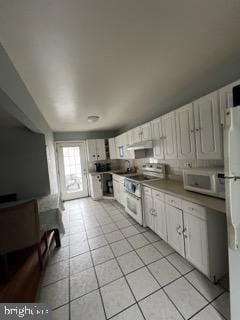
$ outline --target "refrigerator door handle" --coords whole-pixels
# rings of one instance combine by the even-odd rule
[[[235,181],[238,180],[240,180],[240,176],[224,176],[224,179],[227,179],[231,180],[231,179]]]

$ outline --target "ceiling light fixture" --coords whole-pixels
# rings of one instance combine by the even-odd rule
[[[100,117],[98,116],[88,116],[88,121],[89,123],[93,123],[98,121]]]

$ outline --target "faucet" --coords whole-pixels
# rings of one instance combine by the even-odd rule
[[[128,162],[128,165],[127,172],[130,173],[131,169],[131,164],[129,160],[125,160],[125,162]]]

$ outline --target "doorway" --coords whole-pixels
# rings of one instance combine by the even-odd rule
[[[77,142],[68,143],[70,142],[62,143],[57,143],[57,149],[59,172],[59,177],[60,185],[62,200],[71,200],[79,198],[88,196],[88,188],[87,169],[86,152],[85,141]]]

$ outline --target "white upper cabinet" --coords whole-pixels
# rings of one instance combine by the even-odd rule
[[[119,158],[117,156],[115,138],[111,138],[107,141],[109,142],[109,147],[110,159],[115,159]]]
[[[194,123],[193,108],[193,104],[191,103],[187,105],[180,108],[176,110],[176,121],[177,137],[177,141],[178,159],[194,159],[196,158],[195,149],[195,138]]]
[[[194,102],[195,133],[196,139],[196,147],[197,159],[222,159],[222,135],[220,121],[220,113],[218,99],[218,95],[216,91],[210,94],[201,98]]]
[[[88,160],[91,161],[106,160],[105,139],[98,139],[96,140],[87,140],[87,150]]]
[[[142,141],[143,141],[151,140],[152,139],[151,124],[152,123],[148,122],[141,126],[141,137]]]
[[[164,147],[164,151],[165,159],[177,159],[177,148],[176,129],[176,116],[174,111],[162,116],[162,127],[163,131]]]
[[[133,134],[132,130],[131,130],[127,132],[126,135],[126,159],[133,159],[135,158],[135,154],[134,150],[127,150],[128,147],[133,144]]]
[[[152,135],[153,145],[153,152],[154,158],[160,159],[164,159],[164,143],[162,127],[162,118],[160,117],[151,122]]]
[[[132,130],[132,135],[133,143],[137,143],[142,141],[141,132],[141,127],[137,127]]]
[[[95,140],[87,140],[87,150],[88,160],[91,161],[97,161],[97,157],[96,144]]]
[[[103,139],[99,139],[95,140],[96,142],[97,159],[98,160],[105,160],[106,158],[105,140]]]
[[[151,123],[149,122],[147,123],[146,123],[141,126],[137,127],[132,130],[133,138],[133,143],[137,143],[143,141],[151,140],[152,138]]]
[[[224,87],[219,90],[220,106],[220,116],[221,124],[224,124],[225,114],[225,109],[228,108],[233,107],[233,96],[232,91],[233,87],[240,84],[240,80],[239,80]]]
[[[152,134],[152,140],[157,140],[161,139],[163,135],[162,132],[162,126],[161,117],[160,117],[156,119],[151,122]]]
[[[126,147],[125,136],[126,135],[122,134],[117,137],[117,151],[118,159],[124,159],[125,157],[125,151]]]

